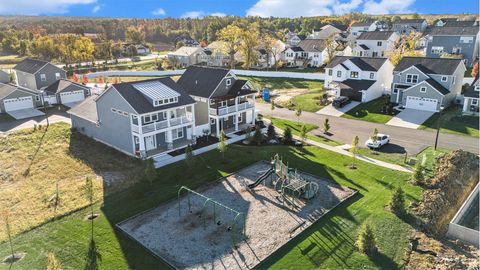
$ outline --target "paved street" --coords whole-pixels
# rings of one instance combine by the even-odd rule
[[[434,145],[435,137],[435,132],[421,130],[417,130],[368,122],[364,121],[347,119],[338,117],[328,116],[331,128],[329,132],[333,134],[331,138],[338,141],[346,143],[350,143],[355,135],[359,136],[360,141],[362,145],[371,135],[375,127],[381,133],[385,133],[391,135],[391,145],[401,151],[407,151],[409,155],[415,155],[426,147]],[[451,149],[461,149],[479,154],[479,142],[478,138],[449,134],[440,133],[439,138],[439,147]],[[313,134],[322,134],[321,127],[326,116],[308,112],[302,112],[301,121],[318,125],[320,128],[311,132]],[[273,116],[297,121],[297,117],[295,116],[295,112],[287,109],[276,108],[273,112]],[[265,115],[272,115],[269,104],[256,103],[257,108]]]

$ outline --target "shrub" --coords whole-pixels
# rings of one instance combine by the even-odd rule
[[[362,228],[357,241],[357,245],[360,251],[368,255],[373,255],[377,252],[376,241],[373,232],[371,228],[368,224],[365,224]]]
[[[307,129],[305,125],[302,125],[300,132],[300,136],[302,141],[302,144],[304,144],[307,138]]]
[[[261,131],[259,126],[258,125],[255,127],[255,131],[253,137],[253,141],[258,144],[256,145],[261,145],[263,141],[263,135]]]
[[[405,216],[406,212],[405,205],[405,196],[403,191],[399,186],[394,193],[390,202],[390,209],[391,209],[393,213],[400,217]]]
[[[193,153],[193,149],[191,145],[189,144],[185,149],[185,160],[187,164],[187,166],[192,167],[195,163],[195,157]]]
[[[414,172],[412,176],[415,184],[420,185],[424,184],[425,179],[423,173],[423,167],[420,162],[416,164]]]
[[[284,130],[283,137],[283,143],[286,144],[291,144],[293,141],[292,132],[291,128],[287,126]]]
[[[276,137],[276,133],[274,125],[271,123],[270,123],[267,129],[267,135],[268,139],[274,139]]]

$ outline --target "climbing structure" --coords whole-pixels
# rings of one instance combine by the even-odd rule
[[[280,156],[277,154],[271,159],[271,168],[264,173],[253,183],[247,186],[252,189],[262,183],[271,186],[283,196],[283,204],[288,203],[292,206],[296,207],[295,201],[301,198],[310,199],[315,196],[319,188],[318,184],[311,181],[306,180],[299,175],[295,169],[291,168],[283,162]]]

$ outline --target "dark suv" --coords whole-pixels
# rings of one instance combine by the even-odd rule
[[[333,107],[337,108],[341,108],[350,103],[350,99],[348,97],[342,96],[334,99],[332,103]]]

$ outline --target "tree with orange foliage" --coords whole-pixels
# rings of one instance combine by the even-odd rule
[[[471,70],[471,75],[472,77],[476,77],[478,74],[478,61],[473,67],[472,72]]]

